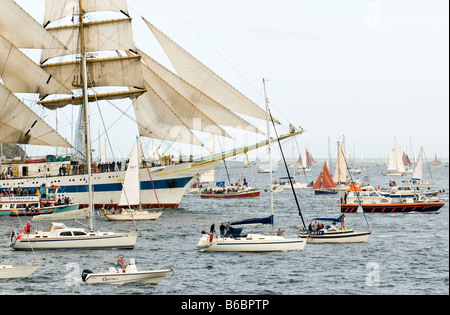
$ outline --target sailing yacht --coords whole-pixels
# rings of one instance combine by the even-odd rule
[[[265,252],[280,251],[303,250],[306,243],[306,239],[296,238],[287,238],[283,235],[274,235],[273,218],[274,218],[273,197],[273,190],[271,189],[270,200],[271,216],[266,218],[249,219],[232,223],[230,229],[232,230],[228,236],[220,237],[209,234],[203,233],[199,241],[196,246],[203,252]],[[271,225],[271,234],[248,234],[243,232],[243,228],[237,226],[257,225],[266,224]],[[265,97],[267,126],[267,136],[268,142],[270,141],[269,110],[268,99],[266,95],[266,89],[265,80],[263,80]],[[272,171],[271,147],[269,144],[269,170]],[[273,175],[270,171],[270,182],[273,183]]]
[[[121,198],[119,204],[119,208],[114,213],[110,213],[108,210],[104,210],[106,218],[111,221],[123,221],[146,220],[156,220],[161,216],[162,212],[160,211],[149,211],[143,210],[140,201],[139,176],[139,150],[138,148],[139,144],[137,141],[130,155],[129,161],[123,187]],[[135,210],[130,207],[139,207]]]
[[[338,189],[333,181],[329,170],[326,162],[324,162],[323,170],[319,175],[316,181],[313,186],[314,191],[316,195],[325,194],[336,194],[338,193]]]
[[[402,160],[402,156],[398,147],[395,137],[394,138],[394,142],[392,152],[390,158],[387,172],[382,172],[383,175],[388,176],[402,176],[406,174],[406,170]]]
[[[203,145],[193,130],[226,137],[231,137],[221,126],[243,129],[255,133],[264,134],[260,130],[239,116],[241,114],[258,119],[265,119],[265,111],[205,66],[148,21],[143,19],[166,53],[176,72],[172,72],[137,47],[133,40],[132,20],[125,0],[95,1],[91,0],[75,1],[46,0],[43,27],[13,0],[3,0],[0,15],[0,67],[1,71],[0,98],[3,102],[0,118],[0,142],[69,148],[73,146],[29,108],[43,107],[53,110],[71,106],[79,109],[79,130],[84,131],[76,138],[82,142],[76,150],[80,158],[47,159],[35,163],[11,162],[0,166],[0,189],[21,187],[25,189],[35,189],[45,185],[59,185],[61,193],[79,203],[82,208],[88,206],[92,198],[93,207],[100,208],[106,205],[118,207],[122,188],[119,178],[125,177],[125,170],[116,168],[120,174],[91,170],[91,144],[83,143],[86,135],[90,139],[89,103],[100,104],[120,102],[132,102],[140,136],[171,142]],[[265,142],[197,160],[192,159],[184,163],[161,161],[148,170],[143,168],[139,169],[141,200],[143,207],[177,208],[188,188],[202,174],[221,165],[224,160],[242,155],[251,150],[269,144]],[[39,66],[22,52],[21,48],[42,50]],[[34,94],[38,100],[24,104],[14,93],[25,93]],[[67,173],[62,175],[57,171],[63,166],[67,166]]]

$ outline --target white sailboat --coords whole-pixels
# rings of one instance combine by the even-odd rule
[[[139,165],[139,155],[138,142],[136,142],[130,155],[128,166],[123,185],[121,197],[119,204],[119,209],[117,209],[112,213],[104,209],[106,218],[111,221],[122,221],[155,220],[161,216],[162,212],[160,211],[151,211],[142,210],[140,194]],[[138,209],[133,209],[130,207],[138,207]]]
[[[197,247],[203,252],[262,252],[302,250],[306,243],[306,239],[294,238],[287,238],[283,235],[274,235],[273,226],[274,211],[273,206],[273,190],[271,190],[270,206],[272,215],[267,218],[262,218],[239,221],[231,224],[231,226],[242,226],[263,224],[267,224],[271,225],[271,234],[247,234],[242,232],[243,228],[232,228],[233,232],[230,235],[222,237],[216,237],[212,234],[208,234],[204,233],[197,244]],[[269,142],[270,136],[269,113],[268,103],[268,99],[266,95],[266,86],[264,81],[264,87],[267,121],[267,136]],[[271,147],[269,144],[269,171],[272,171]],[[270,172],[270,183],[273,182],[272,172]]]
[[[418,187],[422,188],[427,187],[432,187],[434,183],[424,182],[423,181],[423,147],[420,148],[417,164],[411,177],[411,187]]]
[[[342,142],[338,148],[338,154],[333,180],[336,184],[337,187],[340,188],[347,187],[349,181],[348,180],[348,173],[346,163],[346,156],[345,139],[343,139]]]
[[[398,146],[396,140],[395,136],[394,138],[394,142],[392,152],[390,158],[387,172],[382,172],[383,175],[388,176],[402,176],[406,174],[406,170],[402,160],[402,154],[401,154]]]

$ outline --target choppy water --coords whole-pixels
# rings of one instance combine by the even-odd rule
[[[233,220],[270,215],[269,202],[269,193],[262,193],[260,199],[202,200],[199,196],[189,195],[184,198],[179,209],[166,210],[156,222],[139,222],[138,226],[145,236],[139,238],[135,249],[130,251],[105,250],[89,251],[39,251],[32,253],[15,251],[8,247],[9,236],[12,228],[18,228],[17,218],[0,217],[0,262],[18,265],[31,261],[39,261],[44,265],[29,279],[0,281],[0,294],[116,294],[121,293],[163,295],[245,294],[268,295],[318,294],[322,295],[347,294],[449,294],[449,208],[448,201],[449,179],[449,167],[432,169],[435,186],[447,192],[439,196],[447,203],[438,214],[367,214],[373,233],[365,244],[307,244],[302,252],[264,253],[200,253],[195,246],[201,236],[200,232],[208,229],[213,221],[217,224]],[[135,258],[138,269],[155,269],[162,266],[170,266],[174,271],[173,276],[167,278],[158,286],[128,284],[119,288],[106,285],[87,285],[81,282],[81,271],[86,268],[98,271],[105,270],[114,264],[119,254],[123,254],[126,258]],[[302,226],[291,191],[285,191],[275,194],[275,228],[282,227],[288,236],[294,237],[296,232],[295,226]],[[319,216],[338,216],[336,197],[315,196],[311,188],[297,191],[305,220]],[[268,187],[268,175],[235,167],[231,169],[231,177],[235,179],[241,174],[245,175],[251,186]],[[135,230],[134,223],[109,222],[100,217],[96,219],[96,230],[123,232]],[[388,178],[381,175],[382,168],[368,162],[368,169],[358,177],[369,176],[371,185],[387,187]],[[363,215],[347,215],[347,224],[358,230],[367,229]],[[321,167],[318,163],[307,175],[309,181],[315,180]],[[275,178],[284,174],[281,167],[275,173]],[[304,181],[300,175],[297,181]]]

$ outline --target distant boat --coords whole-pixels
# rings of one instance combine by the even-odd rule
[[[9,279],[26,278],[31,276],[40,266],[40,265],[17,266],[16,266],[0,264],[0,280],[5,279]]]
[[[225,186],[227,187],[211,188],[204,188],[200,194],[200,197],[204,199],[220,199],[241,198],[254,198],[260,196],[261,190],[254,188],[249,188],[245,186]]]
[[[320,173],[314,185],[313,186],[314,191],[316,195],[323,194],[337,194],[338,190],[332,178],[326,162],[324,162],[323,170]]]
[[[394,142],[392,152],[390,158],[387,172],[382,172],[383,175],[388,176],[401,176],[406,174],[406,170],[402,160],[402,156],[397,145],[397,143],[395,137],[394,138]]]

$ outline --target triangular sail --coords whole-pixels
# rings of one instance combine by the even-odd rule
[[[389,163],[388,168],[389,171],[402,172],[406,172],[402,159],[402,156],[398,147],[397,144],[395,137],[394,138],[394,142],[392,152],[391,154]]]
[[[418,160],[416,166],[412,175],[412,181],[415,182],[419,182],[423,180],[423,149],[421,146],[419,153]]]
[[[129,205],[134,206],[139,205],[140,201],[140,197],[139,195],[140,191],[139,172],[138,146],[136,142],[129,157],[129,161],[125,177],[122,191],[119,203],[119,206],[125,206]]]
[[[31,16],[12,0],[0,0],[1,7],[0,14],[0,34],[15,46],[19,48],[38,49],[65,49],[64,45],[62,44],[42,27],[38,22],[31,17]]]
[[[61,147],[71,147],[71,145],[66,141],[51,127],[38,116],[26,105],[21,101],[10,91],[0,83],[0,111],[3,115],[0,115],[0,143],[7,143],[26,144]]]
[[[266,119],[266,115],[265,111],[234,88],[178,45],[155,27],[144,19],[145,22],[152,32],[164,50],[180,77],[193,86],[202,91],[207,95],[233,112],[239,113],[261,119]]]
[[[345,157],[346,153],[345,144],[345,140],[343,140],[339,147],[338,158],[336,164],[334,175],[333,180],[334,178],[334,182],[339,183],[343,183],[347,182],[347,172],[346,159]]]
[[[323,180],[322,187],[325,188],[332,188],[336,187],[334,183],[329,170],[326,162],[324,162],[323,175]]]

